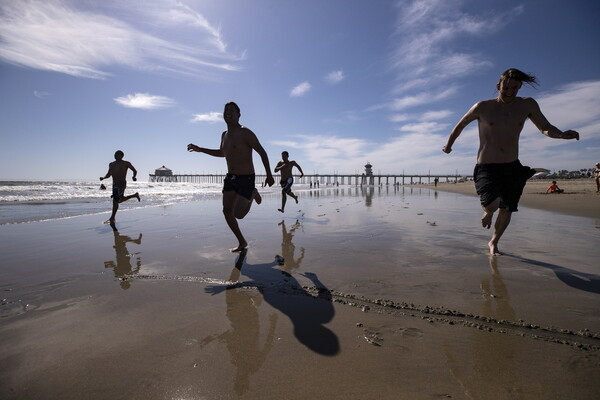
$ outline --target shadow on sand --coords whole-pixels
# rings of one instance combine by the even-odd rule
[[[340,348],[337,336],[323,325],[333,320],[335,312],[330,291],[320,282],[316,274],[308,272],[302,275],[311,281],[315,287],[315,294],[300,285],[298,281],[290,274],[277,268],[279,264],[275,261],[264,264],[249,264],[245,262],[246,250],[239,255],[232,272],[229,281],[236,282],[226,286],[215,286],[207,287],[206,291],[214,295],[223,291],[238,291],[253,288],[257,289],[267,303],[287,316],[293,324],[294,334],[298,341],[316,353],[328,356],[334,356],[339,352]],[[251,281],[239,281],[240,275],[248,276]]]
[[[571,287],[580,290],[598,294],[600,293],[600,276],[578,271],[552,264],[540,261],[513,255],[505,255],[519,260],[525,263],[538,266],[552,270],[559,280]]]

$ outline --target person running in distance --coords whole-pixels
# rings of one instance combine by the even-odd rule
[[[237,103],[230,102],[225,105],[223,115],[224,120],[227,125],[227,130],[222,133],[219,149],[209,149],[200,147],[194,144],[188,144],[187,150],[191,152],[201,152],[216,157],[225,157],[228,172],[224,180],[223,193],[223,211],[226,222],[238,241],[238,246],[230,250],[234,252],[240,252],[249,245],[242,234],[236,219],[243,219],[249,211],[253,200],[259,205],[263,200],[255,186],[255,172],[252,157],[252,150],[256,151],[260,156],[267,175],[265,184],[272,187],[274,180],[270,168],[269,160],[266,152],[260,143],[256,135],[248,128],[240,125],[239,120],[241,113]]]
[[[537,171],[522,165],[519,160],[519,138],[525,122],[529,118],[542,133],[550,138],[563,139],[579,139],[579,133],[571,130],[563,132],[551,124],[542,113],[538,104],[533,98],[516,97],[518,92],[524,82],[533,86],[536,82],[536,77],[516,69],[509,69],[501,74],[497,87],[498,93],[497,98],[478,102],[465,114],[453,129],[442,151],[449,154],[452,150],[452,146],[465,127],[473,121],[478,120],[479,138],[480,142],[474,174],[474,181],[484,212],[481,222],[484,228],[490,228],[494,213],[499,210],[492,237],[488,244],[490,255],[501,255],[497,244],[510,223],[512,212],[518,211],[517,206],[527,180]]]
[[[293,198],[298,204],[298,198],[291,190],[292,185],[294,180],[292,174],[292,170],[295,166],[300,172],[302,177],[304,176],[303,172],[300,166],[293,160],[289,160],[289,153],[286,151],[282,151],[282,161],[279,161],[277,165],[274,170],[275,173],[280,172],[281,174],[281,179],[280,183],[282,188],[282,207],[277,210],[283,213],[285,209],[286,200],[288,195]]]
[[[136,174],[137,176],[137,171],[130,162],[123,160],[124,154],[122,150],[117,150],[114,155],[115,161],[110,163],[108,171],[104,177],[100,177],[101,181],[112,176],[113,179],[112,194],[113,203],[112,212],[109,222],[114,223],[116,214],[119,207],[119,204],[132,198],[136,198],[140,202],[140,197],[138,192],[129,196],[125,196],[127,170],[131,169],[133,173],[132,180],[137,181]]]

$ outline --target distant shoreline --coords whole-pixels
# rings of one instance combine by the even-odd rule
[[[566,191],[561,194],[546,194],[546,190],[553,180],[549,179],[538,179],[528,181],[523,192],[519,205],[521,206],[535,208],[570,215],[583,217],[600,219],[600,193],[596,192],[596,187],[594,179],[582,179],[557,180],[558,186]],[[432,184],[408,185],[412,186],[425,187],[441,191],[457,193],[467,195],[477,196],[473,181],[456,183],[452,182],[440,182],[436,187]]]

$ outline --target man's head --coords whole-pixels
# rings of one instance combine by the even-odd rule
[[[497,84],[497,89],[499,92],[499,98],[504,102],[511,102],[516,97],[519,90],[524,82],[532,86],[537,83],[536,79],[534,75],[527,74],[517,69],[512,68],[505,71],[501,74],[499,82]]]
[[[234,102],[229,102],[225,104],[224,109],[223,116],[226,123],[231,122],[238,122],[241,115],[241,112],[239,106]]]
[[[124,155],[123,151],[119,150],[117,150],[114,155],[114,158],[119,161],[123,159]]]
[[[523,82],[532,86],[537,84],[537,78],[532,74],[528,74],[514,68],[510,68],[502,73],[498,82],[499,86],[504,80],[509,79],[513,79],[523,83]]]
[[[287,151],[283,151],[282,154],[282,158],[283,160],[287,160],[289,156],[289,153]]]

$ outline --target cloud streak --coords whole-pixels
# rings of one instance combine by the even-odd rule
[[[136,93],[136,94],[119,97],[114,99],[116,103],[128,108],[131,108],[147,110],[151,110],[163,108],[170,107],[176,104],[175,101],[167,97],[161,96],[151,95],[147,93]]]
[[[216,71],[233,71],[241,69],[236,63],[242,59],[228,52],[219,32],[200,14],[179,2],[145,2],[141,8],[130,2],[114,2],[99,3],[97,8],[82,9],[85,3],[53,0],[0,2],[0,59],[11,64],[30,68],[57,72],[84,78],[105,79],[113,75],[116,67],[152,72],[172,73],[207,77]],[[160,36],[151,32],[156,30],[151,25],[163,25]],[[98,7],[110,8],[110,15]]]
[[[522,11],[523,7],[516,7],[509,10],[491,13],[487,16],[474,16],[462,11],[460,0],[433,0],[429,1],[409,0],[399,0],[397,3],[398,15],[395,32],[391,40],[396,44],[390,56],[390,65],[397,75],[400,84],[395,90],[406,90],[405,82],[412,82],[412,86],[433,86],[442,81],[469,74],[472,70],[490,67],[491,63],[483,54],[469,53],[460,50],[462,46],[456,44],[463,38],[473,38],[494,33],[516,18]]]
[[[325,79],[328,83],[333,84],[339,83],[340,82],[345,79],[344,71],[340,70],[335,70],[337,71],[333,71],[326,75]]]
[[[299,84],[293,88],[290,92],[290,96],[293,97],[301,97],[305,95],[311,88],[311,84],[306,81]]]
[[[192,122],[205,122],[214,123],[219,122],[223,120],[222,113],[218,112],[208,112],[210,113],[199,114],[195,114],[192,120]]]

